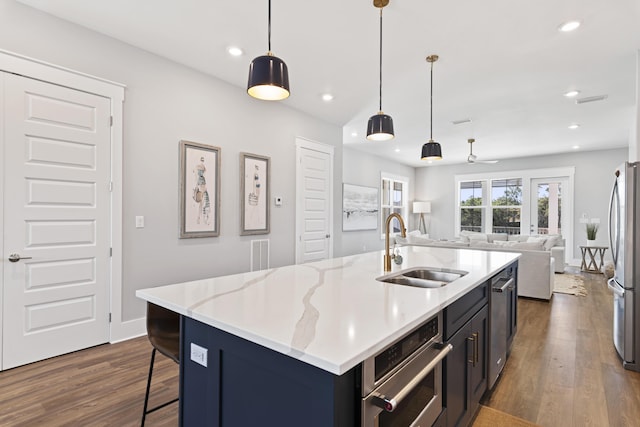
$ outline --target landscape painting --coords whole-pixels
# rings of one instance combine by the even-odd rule
[[[379,212],[378,199],[378,189],[373,187],[368,187],[343,183],[343,231],[370,230],[375,230],[378,226],[378,216]]]

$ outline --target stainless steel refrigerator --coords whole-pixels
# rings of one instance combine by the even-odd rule
[[[612,192],[609,210],[609,232],[610,246],[615,269],[614,277],[608,280],[608,287],[613,291],[614,299],[613,326],[613,339],[615,347],[623,362],[624,368],[640,372],[640,236],[638,223],[640,219],[640,162],[633,163],[625,162],[615,170],[615,181]]]

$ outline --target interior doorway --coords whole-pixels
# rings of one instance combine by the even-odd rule
[[[333,239],[332,235],[333,223],[333,147],[325,144],[321,144],[298,138],[296,144],[296,264],[331,258],[333,254]]]

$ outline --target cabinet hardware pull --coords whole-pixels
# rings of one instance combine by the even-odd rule
[[[467,362],[472,364],[472,366],[475,366],[475,355],[476,341],[475,343],[476,337],[475,339],[476,334],[475,333],[471,336],[467,337],[467,339],[471,344],[472,345],[471,352],[471,357],[467,359]],[[468,350],[467,353],[468,355]]]
[[[479,360],[479,334],[480,333],[476,332],[473,334],[474,340],[474,361],[473,366],[475,367]]]

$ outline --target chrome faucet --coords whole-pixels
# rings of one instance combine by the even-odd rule
[[[391,262],[392,256],[390,255],[389,238],[390,228],[390,224],[393,218],[397,218],[400,224],[401,234],[402,237],[406,237],[406,230],[404,222],[402,218],[399,214],[394,212],[389,215],[386,220],[385,229],[385,244],[384,267],[385,272],[391,271]]]

